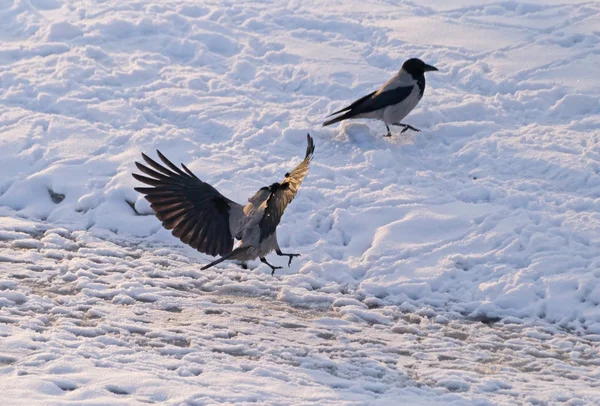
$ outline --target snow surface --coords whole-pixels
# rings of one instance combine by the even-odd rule
[[[311,1],[237,2],[16,0],[0,2],[0,387],[7,404],[263,403],[268,404],[600,404],[600,3],[563,0],[537,1],[428,0],[419,2]],[[312,168],[277,231],[281,247],[303,255],[272,278],[268,267],[255,261],[247,271],[230,262],[200,273],[199,267],[211,259],[176,241],[154,218],[146,201],[134,191],[133,162],[158,148],[175,162],[182,162],[228,197],[242,203],[260,187],[278,180],[302,158],[307,131],[315,138],[316,150]],[[385,138],[382,123],[359,121],[321,129],[324,116],[383,84],[408,57],[417,56],[441,70],[428,75],[425,97],[406,121],[424,131]],[[283,266],[287,260],[270,255],[271,263]]]

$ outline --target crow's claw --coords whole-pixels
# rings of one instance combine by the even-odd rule
[[[274,275],[275,270],[278,269],[282,269],[282,267],[280,266],[274,266],[269,263],[264,257],[261,257],[260,260],[263,263],[269,266],[272,270],[272,275]]]
[[[404,127],[400,134],[402,134],[408,130],[412,130],[416,132],[418,132],[422,131],[410,125],[405,124],[401,123],[395,123],[391,125]]]
[[[281,252],[281,250],[277,249],[276,250],[277,255],[282,256],[287,256],[289,257],[288,266],[289,268],[291,265],[291,264],[293,257],[299,256],[301,255],[296,253],[290,254]]]
[[[291,265],[292,259],[295,257],[300,256],[300,254],[287,254],[289,258],[288,265],[289,268]]]

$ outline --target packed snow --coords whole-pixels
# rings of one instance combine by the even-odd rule
[[[492,1],[483,0],[240,2],[14,0],[0,2],[0,388],[5,404],[276,404],[600,404],[600,3],[564,0]],[[270,267],[253,260],[247,270],[230,261],[200,272],[212,258],[192,250],[164,231],[130,176],[142,151],[155,158],[157,148],[174,162],[181,162],[229,198],[241,204],[259,188],[279,180],[303,158],[307,132],[315,138],[316,151],[310,171],[277,230],[282,251],[302,253],[288,269],[286,257],[268,256],[269,263],[285,266],[272,277]],[[409,57],[418,57],[440,70],[428,74],[424,99],[404,121],[422,130],[386,138],[384,124],[360,119],[322,129],[325,116],[381,86]]]

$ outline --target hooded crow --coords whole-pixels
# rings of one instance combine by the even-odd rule
[[[172,231],[172,235],[201,252],[214,256],[220,255],[220,258],[201,268],[203,271],[225,260],[235,260],[246,261],[258,258],[272,269],[272,274],[283,267],[270,265],[264,257],[273,250],[280,256],[289,256],[288,266],[290,266],[293,258],[301,254],[283,253],[278,245],[276,234],[276,229],[287,206],[294,198],[308,171],[314,152],[313,138],[307,134],[307,146],[304,160],[292,171],[286,174],[282,181],[259,189],[243,206],[223,196],[215,188],[199,179],[184,165],[180,169],[172,163],[157,149],[157,153],[164,166],[141,153],[146,165],[135,162],[138,169],[149,177],[133,173],[135,179],[152,187],[136,187],[135,190],[145,195],[157,217],[165,228]],[[234,238],[241,241],[234,250]]]
[[[388,132],[385,136],[391,136],[389,125],[403,126],[402,134],[409,129],[416,131],[421,130],[401,122],[417,105],[424,93],[425,87],[425,72],[439,70],[433,66],[425,64],[421,59],[413,58],[404,62],[400,71],[378,90],[359,99],[348,106],[333,113],[329,117],[340,113],[344,113],[326,122],[322,126],[327,126],[348,119],[365,118],[376,119],[384,121]]]

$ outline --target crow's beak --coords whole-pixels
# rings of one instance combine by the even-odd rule
[[[424,66],[424,70],[425,72],[432,71],[437,71],[439,70],[435,67],[430,65],[425,64]]]

